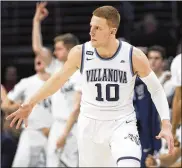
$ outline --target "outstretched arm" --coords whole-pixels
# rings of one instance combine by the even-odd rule
[[[44,47],[42,42],[41,27],[41,23],[48,15],[48,10],[46,8],[47,3],[45,2],[41,2],[36,4],[36,11],[33,19],[32,36],[32,47],[35,54],[41,56],[42,60],[47,64],[45,65],[49,65],[52,59],[52,54],[50,50]]]
[[[15,123],[18,119],[19,121],[17,127],[18,129],[19,127],[19,123],[20,125],[23,119],[27,127],[27,118],[31,112],[33,107],[39,102],[44,99],[50,96],[55,93],[58,89],[60,89],[73,73],[80,67],[81,59],[81,55],[82,51],[81,46],[74,46],[76,47],[72,48],[68,55],[68,59],[65,63],[62,70],[61,68],[58,72],[51,76],[51,77],[33,96],[26,101],[25,102],[18,110],[7,117],[7,119],[9,119],[14,118],[11,123],[10,126],[12,127]]]
[[[172,153],[174,147],[174,143],[171,131],[170,117],[169,108],[166,96],[162,86],[159,81],[155,74],[151,69],[147,58],[145,54],[140,50],[136,48],[133,48],[133,65],[134,73],[136,73],[147,86],[148,89],[151,95],[151,97],[156,107],[161,119],[162,125],[162,129],[158,136],[156,137],[157,139],[164,138],[165,138],[168,144],[169,152]]]

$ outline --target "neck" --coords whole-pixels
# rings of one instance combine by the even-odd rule
[[[158,78],[162,75],[163,71],[164,70],[160,70],[156,72],[155,73]]]
[[[119,40],[118,40],[114,38],[115,39],[110,40],[107,44],[107,45],[97,48],[96,49],[99,55],[105,58],[108,58],[113,56],[118,48],[119,44]]]
[[[45,81],[49,79],[48,78],[51,76],[49,74],[44,71],[40,71],[42,72],[37,72],[37,74],[41,80]]]

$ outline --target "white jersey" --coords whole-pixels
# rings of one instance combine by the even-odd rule
[[[52,105],[52,110],[53,118],[56,119],[61,120],[67,120],[69,116],[73,109],[74,101],[74,94],[77,89],[76,84],[78,79],[80,75],[80,71],[76,71],[64,85],[63,87],[59,89],[56,93],[52,95],[51,99]],[[48,72],[51,74],[52,74],[59,70],[63,67],[63,63],[61,62],[57,59],[53,58],[51,63],[50,64],[46,69],[46,72]]]
[[[82,91],[81,110],[81,114],[94,119],[103,120],[111,120],[121,118],[134,113],[133,100],[134,86],[136,77],[133,73],[132,66],[132,51],[133,47],[129,44],[125,42],[121,41],[120,42],[119,46],[112,58],[101,58],[97,52],[95,48],[92,47],[91,42],[88,42],[82,45],[82,63],[80,68],[82,75]]]
[[[171,77],[172,75],[171,79],[173,83],[173,84],[176,88],[176,86],[181,86],[181,54],[180,54],[176,56],[173,60],[171,64]]]
[[[19,83],[17,83],[13,89],[8,93],[8,98],[13,101],[17,102],[21,100],[21,101],[25,101],[28,98],[35,94],[42,86],[45,82],[46,81],[41,80],[37,74],[34,75],[27,78],[21,79]],[[52,115],[50,109],[51,111],[51,105],[50,98],[44,100],[39,103],[33,108],[32,112],[28,118],[28,128],[37,129],[43,128],[46,127],[50,127],[52,123]]]
[[[164,86],[166,76],[171,75],[170,71],[165,71],[163,72],[162,72],[161,76],[158,77],[158,79],[162,86],[163,84]]]
[[[56,58],[52,58],[51,62],[45,69],[46,72],[50,74],[53,74],[57,71],[63,66],[63,62],[61,62],[57,59]]]

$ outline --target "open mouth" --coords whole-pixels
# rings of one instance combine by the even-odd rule
[[[40,65],[41,65],[41,62],[40,61],[35,64]]]

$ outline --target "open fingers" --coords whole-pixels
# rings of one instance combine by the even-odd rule
[[[16,112],[15,112],[11,114],[6,117],[6,120],[9,120],[16,116]]]
[[[29,126],[28,125],[28,121],[29,120],[25,119],[24,120],[25,127]]]
[[[20,129],[19,128],[21,124],[23,119],[20,118],[17,124],[16,129]]]
[[[10,127],[13,127],[15,123],[18,119],[18,117],[16,115],[12,121],[11,120]]]
[[[47,2],[41,2],[40,5],[41,8],[44,8],[47,4]]]

